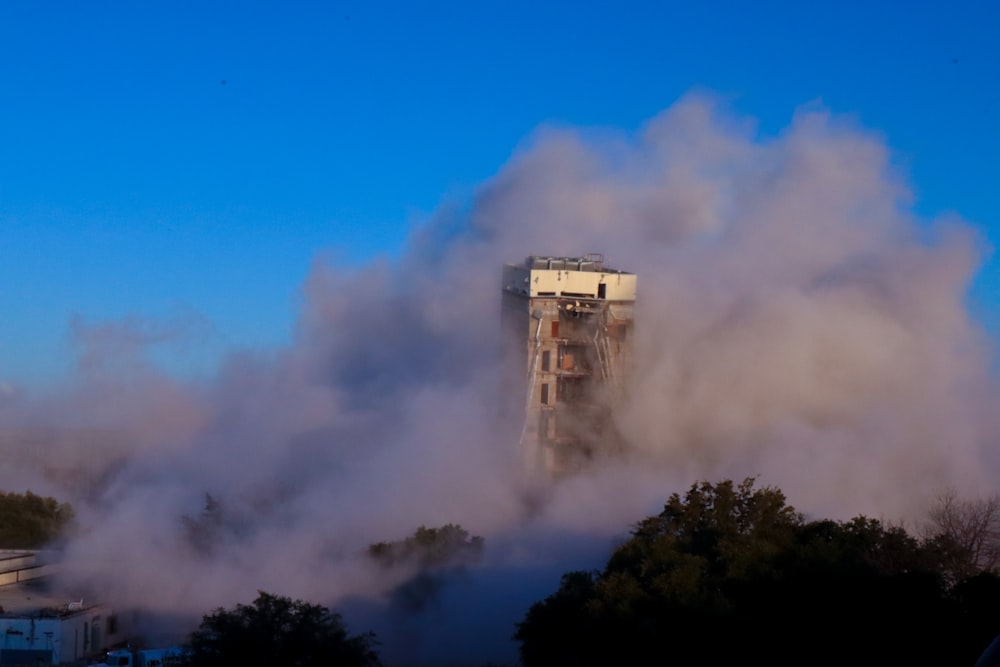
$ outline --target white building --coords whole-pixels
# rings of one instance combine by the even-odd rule
[[[40,562],[36,552],[0,552],[0,667],[11,665],[51,665],[84,664],[87,658],[99,656],[108,648],[125,640],[125,629],[118,615],[109,606],[48,591],[43,575],[49,574],[52,566]]]

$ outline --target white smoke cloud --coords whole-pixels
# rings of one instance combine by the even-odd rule
[[[799,509],[815,515],[913,517],[944,486],[981,494],[996,491],[997,386],[989,371],[993,349],[965,308],[963,295],[979,261],[979,241],[960,219],[921,222],[910,212],[911,195],[882,138],[813,104],[802,109],[778,136],[758,136],[752,120],[734,116],[709,96],[693,94],[653,119],[636,135],[543,127],[475,195],[464,213],[445,211],[416,233],[403,257],[348,271],[320,259],[303,287],[303,309],[292,346],[264,354],[235,353],[210,382],[181,382],[156,369],[142,353],[152,330],[113,324],[74,329],[83,347],[80,377],[51,396],[0,402],[6,432],[57,427],[116,434],[96,443],[53,434],[27,456],[12,437],[0,443],[17,477],[77,505],[81,533],[68,547],[70,570],[116,600],[191,615],[252,598],[258,588],[335,604],[352,596],[386,590],[393,584],[356,557],[371,542],[402,538],[420,525],[460,524],[485,538],[490,566],[557,568],[568,559],[565,545],[588,539],[601,550],[667,497],[697,480],[758,476],[761,483],[779,486]],[[604,251],[613,266],[639,273],[635,369],[618,423],[630,450],[552,488],[538,513],[527,518],[516,440],[520,425],[495,423],[499,386],[499,269],[530,254],[570,255]],[[197,518],[208,492],[222,503],[227,519],[208,554],[192,549],[181,517]]]

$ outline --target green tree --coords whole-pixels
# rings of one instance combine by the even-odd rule
[[[484,541],[480,536],[472,536],[461,526],[454,524],[447,524],[439,528],[418,527],[414,534],[402,540],[391,542],[379,542],[369,546],[367,552],[369,557],[381,564],[388,567],[405,564],[411,564],[423,568],[434,568],[467,565],[475,562],[481,557]]]
[[[397,606],[410,611],[419,610],[437,598],[447,576],[461,571],[481,558],[484,542],[482,537],[470,535],[464,528],[455,524],[447,524],[438,528],[418,527],[414,534],[401,540],[375,543],[368,547],[367,555],[376,562],[387,569],[398,568],[409,568],[416,571],[393,591],[392,599]]]
[[[375,636],[370,633],[352,636],[348,634],[339,615],[324,607],[260,591],[252,605],[237,604],[233,609],[218,609],[204,617],[198,630],[192,633],[186,647],[188,651],[186,663],[192,667],[227,667],[233,665],[244,667],[375,667],[381,664],[375,648]]]
[[[759,662],[772,665],[827,665],[970,664],[1000,627],[1000,615],[988,611],[983,602],[994,589],[992,580],[977,580],[960,589],[950,589],[941,570],[938,546],[911,536],[901,528],[862,516],[843,523],[829,520],[805,521],[775,488],[755,489],[753,478],[736,485],[730,481],[694,484],[684,495],[672,494],[661,513],[638,522],[630,539],[614,551],[603,571],[569,573],[554,594],[532,606],[516,630],[525,667],[593,666],[658,662],[716,664]]]
[[[61,503],[54,498],[37,495],[27,490],[24,494],[0,492],[0,548],[19,549],[35,549],[48,545],[62,537],[71,524],[74,514],[71,506],[67,503]]]

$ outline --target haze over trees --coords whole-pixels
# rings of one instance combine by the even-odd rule
[[[438,595],[447,577],[480,560],[485,542],[482,537],[471,535],[458,524],[447,524],[438,528],[419,527],[412,535],[398,541],[374,543],[367,548],[367,556],[386,569],[409,568],[413,573],[393,590],[391,599],[396,607],[410,611],[420,610]]]
[[[15,549],[37,549],[50,544],[59,539],[72,522],[74,514],[71,506],[67,503],[61,503],[54,498],[36,495],[29,490],[24,493],[0,492],[0,548]]]
[[[182,515],[180,519],[186,541],[193,551],[203,557],[211,557],[219,547],[227,543],[238,542],[243,536],[247,529],[243,522],[228,509],[221,499],[209,493],[205,493],[204,507],[197,516]]]
[[[408,563],[424,568],[468,565],[475,562],[481,557],[484,542],[482,537],[470,535],[464,528],[455,524],[447,524],[438,528],[418,527],[414,534],[402,540],[387,542],[380,542],[370,545],[367,552],[370,557],[386,567]]]
[[[952,493],[941,496],[919,538],[900,526],[862,515],[846,521],[805,518],[776,487],[758,488],[750,477],[738,484],[731,481],[694,483],[685,493],[671,495],[660,513],[640,520],[601,570],[566,572],[556,592],[532,605],[514,631],[523,667],[599,667],[627,664],[764,664],[780,666],[939,664],[971,665],[1000,631],[1000,578],[996,556],[998,503],[993,499],[962,501]],[[190,665],[197,667],[220,665],[336,665],[371,667],[381,665],[374,634],[349,635],[340,615],[318,605],[261,592],[252,604],[217,610],[205,616],[188,643]],[[405,612],[420,611],[437,593],[443,579],[480,559],[484,541],[454,523],[436,528],[420,527],[405,539],[371,544],[365,555],[389,572],[410,572],[390,595],[395,607]]]
[[[818,665],[971,664],[1000,629],[1000,579],[993,569],[997,563],[980,558],[976,540],[955,539],[962,533],[943,521],[922,540],[911,536],[903,528],[861,516],[845,522],[804,519],[776,488],[754,488],[753,478],[736,485],[730,481],[693,484],[684,495],[672,494],[661,513],[638,522],[630,539],[616,549],[602,571],[566,573],[555,593],[532,606],[515,631],[525,667],[647,664],[652,660],[691,664],[723,664]],[[954,513],[955,503],[943,504],[942,511]]]

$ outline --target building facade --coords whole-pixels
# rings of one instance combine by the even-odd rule
[[[131,622],[128,614],[124,619],[108,605],[54,591],[51,587],[50,575],[56,571],[58,564],[49,561],[45,552],[18,550],[0,550],[0,667],[11,665],[83,665],[94,661],[109,647],[124,641]]]
[[[595,455],[620,448],[620,439],[612,421],[613,411],[623,398],[624,382],[631,367],[636,275],[607,267],[601,255],[591,254],[581,257],[551,257],[529,256],[524,263],[504,265],[502,277],[502,320],[507,364],[506,393],[511,399],[508,416],[523,423],[520,440],[525,463],[530,472],[559,475],[582,469]]]
[[[124,641],[126,636],[118,615],[107,605],[89,603],[82,599],[76,600],[53,599],[52,595],[20,584],[6,589],[0,595],[0,666],[13,665],[58,665],[85,664],[96,659],[109,647]]]

